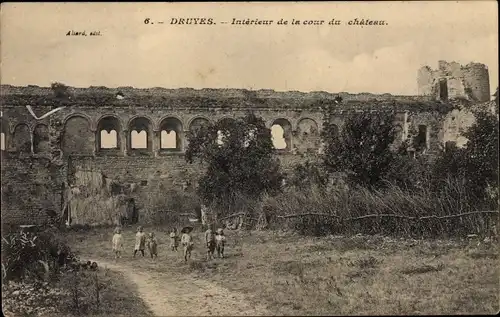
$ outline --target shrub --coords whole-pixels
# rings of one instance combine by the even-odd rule
[[[191,163],[197,160],[207,165],[206,173],[200,178],[197,190],[204,203],[208,205],[213,203],[218,204],[228,201],[232,201],[234,196],[242,194],[257,200],[265,192],[272,193],[280,191],[283,177],[280,171],[278,161],[273,155],[274,151],[271,136],[271,130],[267,128],[263,119],[251,114],[249,114],[243,118],[232,120],[223,120],[213,125],[204,126],[188,135],[188,147],[186,151],[186,161]]]
[[[64,241],[51,231],[45,231],[43,232],[12,232],[2,237],[2,262],[3,278],[6,280],[19,280],[29,277],[39,280],[46,279],[52,274],[57,273],[60,267],[65,264],[77,260],[76,255],[71,252],[70,248],[66,245]]]
[[[325,144],[324,155],[324,166],[331,172],[342,172],[347,174],[348,180],[352,183],[369,187],[379,187],[383,185],[382,182],[390,167],[395,155],[392,149],[394,140],[396,133],[393,125],[394,119],[394,114],[379,112],[378,113],[364,112],[354,114],[347,118],[343,128],[339,135],[337,126],[329,121],[329,115],[325,116],[324,128],[322,132],[322,140]]]

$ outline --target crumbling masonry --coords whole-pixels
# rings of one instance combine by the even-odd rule
[[[419,96],[404,96],[315,92],[277,92],[270,90],[253,91],[230,89],[136,89],[129,87],[109,88],[103,87],[69,88],[71,99],[63,100],[55,96],[52,89],[35,86],[17,87],[5,85],[1,87],[2,118],[1,129],[3,141],[2,156],[2,220],[3,224],[42,223],[51,215],[61,214],[67,207],[68,194],[86,189],[82,175],[89,171],[102,176],[97,182],[105,186],[110,179],[130,186],[120,191],[135,200],[139,209],[148,209],[148,196],[162,194],[161,187],[155,186],[159,180],[170,182],[173,186],[184,187],[194,184],[204,168],[197,164],[187,164],[184,159],[187,132],[209,122],[234,119],[251,111],[264,119],[268,127],[279,125],[282,129],[286,147],[276,151],[284,169],[289,169],[295,164],[317,154],[320,149],[320,132],[322,128],[324,110],[328,107],[333,115],[330,120],[341,130],[346,117],[353,112],[366,111],[389,111],[396,114],[395,126],[399,132],[397,142],[401,142],[419,133],[425,142],[424,153],[431,154],[444,146],[446,142],[464,143],[460,138],[460,129],[470,124],[474,118],[464,109],[472,104],[488,102],[490,98],[487,67],[480,64],[470,64],[464,67],[454,63],[439,62],[439,69],[434,71],[427,67],[422,68],[418,75]],[[38,117],[60,105],[65,108],[41,120],[36,120],[28,111],[25,105],[30,105]],[[145,133],[145,146],[136,149],[131,142],[132,134]],[[166,147],[161,144],[167,133],[175,139],[175,145]],[[102,136],[114,139],[112,146],[103,147]],[[338,95],[343,99],[339,105],[335,102]]]

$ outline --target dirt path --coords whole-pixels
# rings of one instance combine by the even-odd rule
[[[214,284],[203,280],[173,277],[165,273],[153,273],[131,267],[124,264],[120,264],[97,260],[101,267],[106,267],[112,270],[121,272],[131,281],[137,285],[138,291],[141,297],[149,307],[155,316],[196,316],[229,315],[233,316],[240,315],[270,315],[265,307],[250,304],[245,298],[243,294],[236,293]]]

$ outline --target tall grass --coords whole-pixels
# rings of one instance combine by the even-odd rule
[[[390,186],[383,190],[371,190],[361,187],[350,189],[341,189],[335,188],[321,189],[314,187],[307,189],[290,188],[282,194],[274,197],[266,196],[263,202],[264,208],[271,211],[271,226],[278,228],[285,228],[297,230],[304,234],[320,235],[325,234],[385,234],[409,237],[444,237],[461,236],[472,233],[479,234],[490,234],[498,222],[498,213],[477,213],[454,217],[449,216],[484,210],[495,210],[499,207],[495,201],[491,201],[471,204],[475,200],[468,196],[466,189],[459,180],[449,180],[440,192],[436,193],[424,188],[418,191],[412,192],[405,191],[396,186]]]

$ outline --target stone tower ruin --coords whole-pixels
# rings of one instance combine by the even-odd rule
[[[489,73],[487,66],[480,63],[470,63],[464,66],[456,62],[448,62],[442,60],[438,62],[438,69],[433,70],[429,66],[425,66],[419,69],[417,74],[418,92],[419,95],[430,96],[438,100],[444,100],[462,98],[477,102],[485,102],[490,101],[491,96],[490,92]]]

